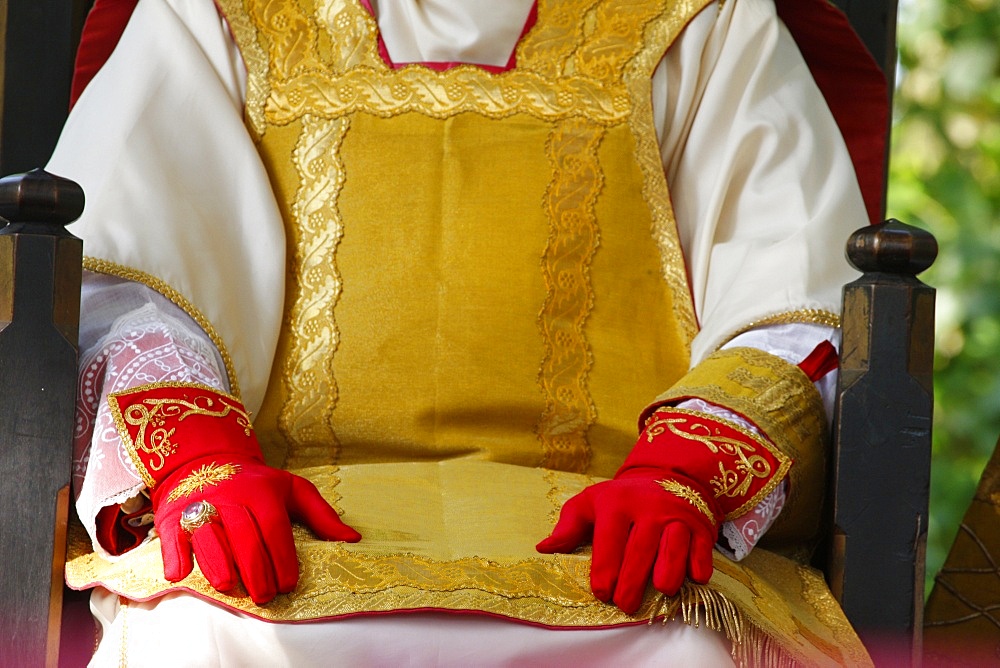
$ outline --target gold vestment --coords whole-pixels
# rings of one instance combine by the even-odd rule
[[[495,75],[469,64],[439,72],[416,64],[393,70],[378,57],[376,22],[357,0],[221,0],[249,73],[246,113],[286,221],[288,269],[284,324],[264,406],[253,422],[269,460],[309,477],[365,538],[356,545],[321,542],[296,529],[302,573],[298,590],[259,608],[245,597],[217,593],[197,571],[178,585],[265,620],[299,620],[427,608],[485,612],[543,625],[581,627],[636,623],[661,615],[724,630],[746,660],[862,665],[868,658],[816,571],[760,548],[738,565],[718,555],[710,586],[687,584],[678,597],[666,600],[652,590],[634,618],[594,599],[589,586],[589,549],[570,555],[539,555],[533,545],[550,532],[563,502],[589,484],[613,475],[635,441],[637,417],[653,398],[701,397],[741,411],[794,458],[791,502],[774,534],[787,554],[814,537],[821,473],[822,409],[817,391],[798,369],[757,350],[728,351],[711,357],[712,376],[686,374],[696,323],[652,119],[649,77],[672,42],[709,0],[565,0],[538,3],[537,22],[518,44],[515,68]],[[135,599],[150,598],[178,586],[163,580],[156,542],[135,549],[123,567],[86,554],[70,562],[67,576],[76,587],[97,582]]]

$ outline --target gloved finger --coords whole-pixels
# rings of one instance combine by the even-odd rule
[[[180,527],[179,520],[175,520],[176,526],[166,526],[156,525],[159,536],[165,579],[171,582],[176,582],[181,580],[191,573],[193,566],[190,541],[187,532]]]
[[[306,526],[323,540],[335,540],[349,542],[359,542],[361,535],[342,521],[337,512],[323,497],[313,483],[299,476],[291,475],[291,486],[288,499],[288,512],[293,518]]]
[[[689,577],[696,583],[705,584],[710,580],[713,570],[713,551],[716,538],[709,532],[696,530],[692,533],[688,570]]]
[[[296,586],[299,574],[297,557],[291,523],[285,508],[275,503],[265,503],[253,507],[251,512],[261,532],[265,546],[270,555],[275,574],[277,591],[283,594],[292,591]]]
[[[561,509],[559,518],[550,535],[536,545],[536,551],[546,554],[557,553],[569,553],[590,539],[593,527],[594,517],[594,509],[591,497],[586,490],[569,499]]]
[[[662,530],[660,524],[647,522],[633,526],[628,538],[623,561],[614,593],[614,602],[625,614],[633,614],[641,606],[657,554]]]
[[[278,591],[272,562],[256,522],[247,509],[241,505],[224,509],[220,507],[220,512],[238,572],[251,599],[259,605],[272,600]]]
[[[233,589],[239,582],[239,577],[233,559],[225,529],[221,526],[218,518],[196,529],[191,535],[191,541],[198,564],[209,583],[216,589],[223,592]]]
[[[593,551],[591,569],[591,587],[594,594],[598,599],[607,602],[612,599],[622,565],[631,525],[630,519],[622,514],[611,512],[598,514],[594,524]]]
[[[691,538],[691,532],[688,526],[681,522],[671,522],[664,529],[660,542],[659,552],[653,569],[653,582],[656,589],[669,596],[676,595],[683,583],[687,569]]]

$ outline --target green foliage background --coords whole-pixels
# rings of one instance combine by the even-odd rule
[[[937,263],[920,278],[937,288],[937,340],[935,374],[935,412],[928,551],[928,578],[933,577],[945,557],[986,462],[1000,433],[1000,214],[1000,0],[901,0],[898,28],[899,59],[887,214],[934,232],[941,246]]]

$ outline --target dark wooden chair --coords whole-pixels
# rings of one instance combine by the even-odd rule
[[[55,179],[40,171],[22,177],[0,180],[0,215],[10,223],[0,230],[0,406],[0,553],[0,563],[4,564],[0,586],[0,663],[11,665],[54,664],[58,653],[63,589],[62,580],[70,490],[71,456],[75,403],[82,244],[63,227],[81,214],[83,207],[82,189],[74,183]]]
[[[848,241],[848,256],[864,276],[845,287],[841,373],[835,421],[829,504],[830,537],[819,561],[847,614],[880,665],[919,665],[923,590],[923,548],[926,538],[931,429],[934,292],[914,277],[934,260],[937,245],[929,234],[894,221],[862,228]],[[73,185],[38,172],[0,183],[0,215],[12,222],[0,230],[0,557],[5,566],[0,581],[0,619],[0,659],[13,665],[55,665],[60,631],[62,537],[51,527],[65,527],[76,372],[76,332],[79,303],[80,243],[62,228],[82,210],[82,195]],[[65,114],[72,50],[89,0],[8,0],[4,113],[0,130],[0,173],[21,171],[46,162]],[[894,69],[896,0],[837,0],[891,81]],[[59,44],[47,51],[38,46],[39,34]],[[35,123],[56,107],[56,122]],[[63,653],[86,653],[88,637],[83,633],[83,648]]]
[[[914,277],[932,264],[937,252],[936,240],[928,233],[893,220],[857,231],[848,242],[848,258],[864,275],[845,287],[842,320],[843,338],[831,468],[831,529],[825,569],[831,588],[878,665],[919,665],[922,653],[921,639],[930,470],[933,393],[934,290]]]

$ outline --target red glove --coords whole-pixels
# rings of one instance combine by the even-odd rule
[[[108,400],[120,434],[150,492],[156,528],[160,538],[166,580],[179,581],[192,572],[192,546],[200,568],[212,586],[223,592],[234,588],[241,580],[254,603],[263,604],[278,594],[293,591],[298,579],[298,565],[290,520],[302,522],[322,539],[357,542],[361,535],[343,523],[336,512],[308,480],[265,464],[246,411],[236,398],[204,386],[192,384],[152,384],[109,395]]]
[[[566,502],[552,534],[536,546],[541,553],[570,552],[592,537],[591,587],[597,599],[613,603],[630,615],[640,608],[650,576],[656,589],[670,596],[677,594],[686,575],[699,584],[707,583],[713,573],[712,552],[722,520],[735,518],[751,509],[781,481],[792,462],[769,442],[730,423],[693,411],[662,406],[653,414],[628,458],[612,480],[592,485]]]

